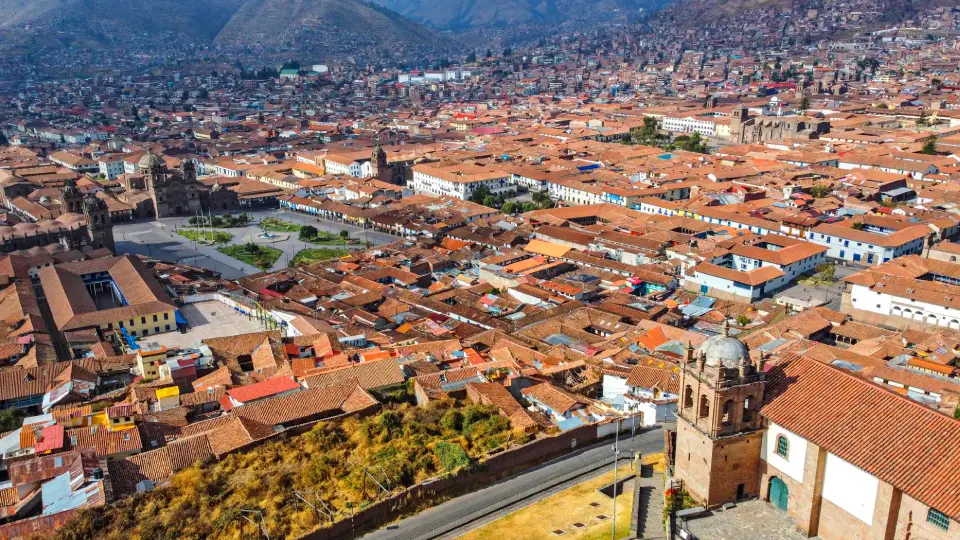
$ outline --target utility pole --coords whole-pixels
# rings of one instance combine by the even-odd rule
[[[617,477],[619,450],[619,435],[621,424],[621,419],[617,418],[617,423],[615,437],[615,444],[613,447],[614,456],[613,465],[614,472],[613,495],[613,507],[612,522],[611,539],[616,540],[616,504],[618,493]]]

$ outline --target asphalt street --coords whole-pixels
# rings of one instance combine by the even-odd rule
[[[177,262],[221,272],[225,279],[235,279],[247,274],[259,272],[257,268],[243,263],[217,251],[215,246],[207,246],[188,240],[175,232],[180,228],[191,228],[189,222],[190,216],[177,217],[121,223],[114,225],[114,236],[118,253],[126,253],[144,255],[171,262]],[[255,210],[246,212],[253,221],[246,227],[218,229],[234,235],[233,244],[242,244],[247,236],[257,236],[262,232],[257,226],[260,220],[271,217],[303,225],[312,225],[320,230],[337,234],[344,229],[350,232],[350,237],[356,246],[368,241],[378,245],[396,241],[397,237],[347,224],[319,219],[308,215],[276,209],[268,210]],[[281,236],[290,236],[285,240],[267,244],[284,252],[274,265],[273,270],[287,267],[298,251],[308,248],[321,247],[335,248],[339,246],[316,246],[297,240],[297,233],[275,233]]]
[[[569,475],[588,474],[600,464],[613,465],[613,440],[609,439],[526,471],[485,488],[456,498],[363,536],[363,540],[426,540],[449,537],[451,533],[462,534],[488,521],[482,518],[490,514],[497,518],[504,513],[504,502],[517,495],[538,487],[548,486]],[[632,437],[622,434],[620,442],[621,460],[631,458],[632,452],[653,453],[663,451],[663,432],[660,426]],[[511,513],[537,501],[539,497],[532,497],[512,506],[508,509]],[[468,525],[452,528],[452,524],[467,520],[473,516],[478,517]],[[582,478],[565,484],[573,485],[587,478]]]

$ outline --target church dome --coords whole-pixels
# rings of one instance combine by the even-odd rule
[[[711,337],[698,347],[696,354],[698,358],[702,355],[705,361],[706,366],[716,367],[735,368],[744,360],[749,360],[749,351],[746,345],[735,337],[720,335],[716,335]]]
[[[162,162],[161,162],[160,158],[151,152],[147,152],[140,160],[138,164],[139,168],[144,169],[152,169],[160,166]]]

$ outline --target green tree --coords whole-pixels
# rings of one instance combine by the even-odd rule
[[[21,427],[23,419],[27,416],[23,410],[12,407],[6,409],[0,410],[0,431],[5,432],[12,431]]]
[[[340,238],[345,242],[349,239],[349,235],[350,235],[349,231],[345,229],[344,229],[339,232],[339,234]]]
[[[832,263],[824,263],[817,266],[816,269],[817,274],[820,279],[826,281],[833,281],[835,276],[835,272],[836,266]]]
[[[824,184],[818,184],[810,187],[810,194],[815,198],[823,198],[829,195],[832,191],[831,186]]]
[[[501,212],[504,214],[512,214],[519,213],[518,210],[523,210],[522,205],[518,205],[515,201],[507,201],[501,208]]]
[[[469,199],[472,202],[479,204],[483,204],[485,198],[492,194],[487,187],[481,185],[473,191]]]
[[[245,249],[251,254],[256,254],[260,252],[260,246],[255,243],[251,242],[249,242],[245,245]]]
[[[307,242],[311,241],[317,237],[319,233],[318,229],[316,227],[309,225],[305,225],[300,228],[298,236],[299,240]]]
[[[802,112],[800,113],[805,113],[809,108],[810,104],[810,100],[807,96],[803,96],[800,101],[798,109]]]
[[[739,326],[744,327],[746,327],[751,321],[746,315],[742,314],[736,318],[736,322]]]
[[[695,132],[680,144],[680,148],[686,151],[705,154],[709,152],[706,144],[699,133]]]
[[[928,155],[938,155],[938,150],[937,145],[935,137],[930,137],[925,140],[920,153]]]

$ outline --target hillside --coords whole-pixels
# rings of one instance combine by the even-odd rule
[[[816,11],[822,19],[828,11],[836,15],[842,12],[858,12],[862,14],[859,20],[863,30],[869,30],[908,20],[922,11],[945,5],[955,5],[955,0],[851,0],[837,13],[835,4],[826,0],[675,0],[658,13],[651,23],[655,26],[684,29],[704,29],[704,25],[727,23],[740,27],[760,17],[783,17],[786,13],[794,16],[783,18],[784,24],[788,26],[806,20],[809,12]],[[829,34],[829,19],[824,28]]]
[[[662,0],[375,0],[379,3],[405,16],[439,29],[458,31],[480,28],[497,28],[512,25],[535,25],[554,24],[572,21],[593,21],[610,20],[631,13],[638,13],[641,8],[649,10],[664,4]]]
[[[68,48],[92,51],[123,47],[128,54],[139,48],[148,52],[160,52],[181,46],[218,44],[263,50],[280,48],[284,51],[310,51],[313,56],[354,53],[366,47],[389,47],[399,51],[427,46],[438,46],[448,42],[434,31],[381,7],[355,0],[0,0],[0,53],[44,54]]]
[[[218,34],[216,42],[221,45],[231,45],[252,48],[294,48],[311,51],[321,56],[332,54],[348,54],[365,47],[380,47],[398,51],[412,47],[433,47],[442,45],[447,41],[436,32],[377,5],[353,0],[247,0]]]

